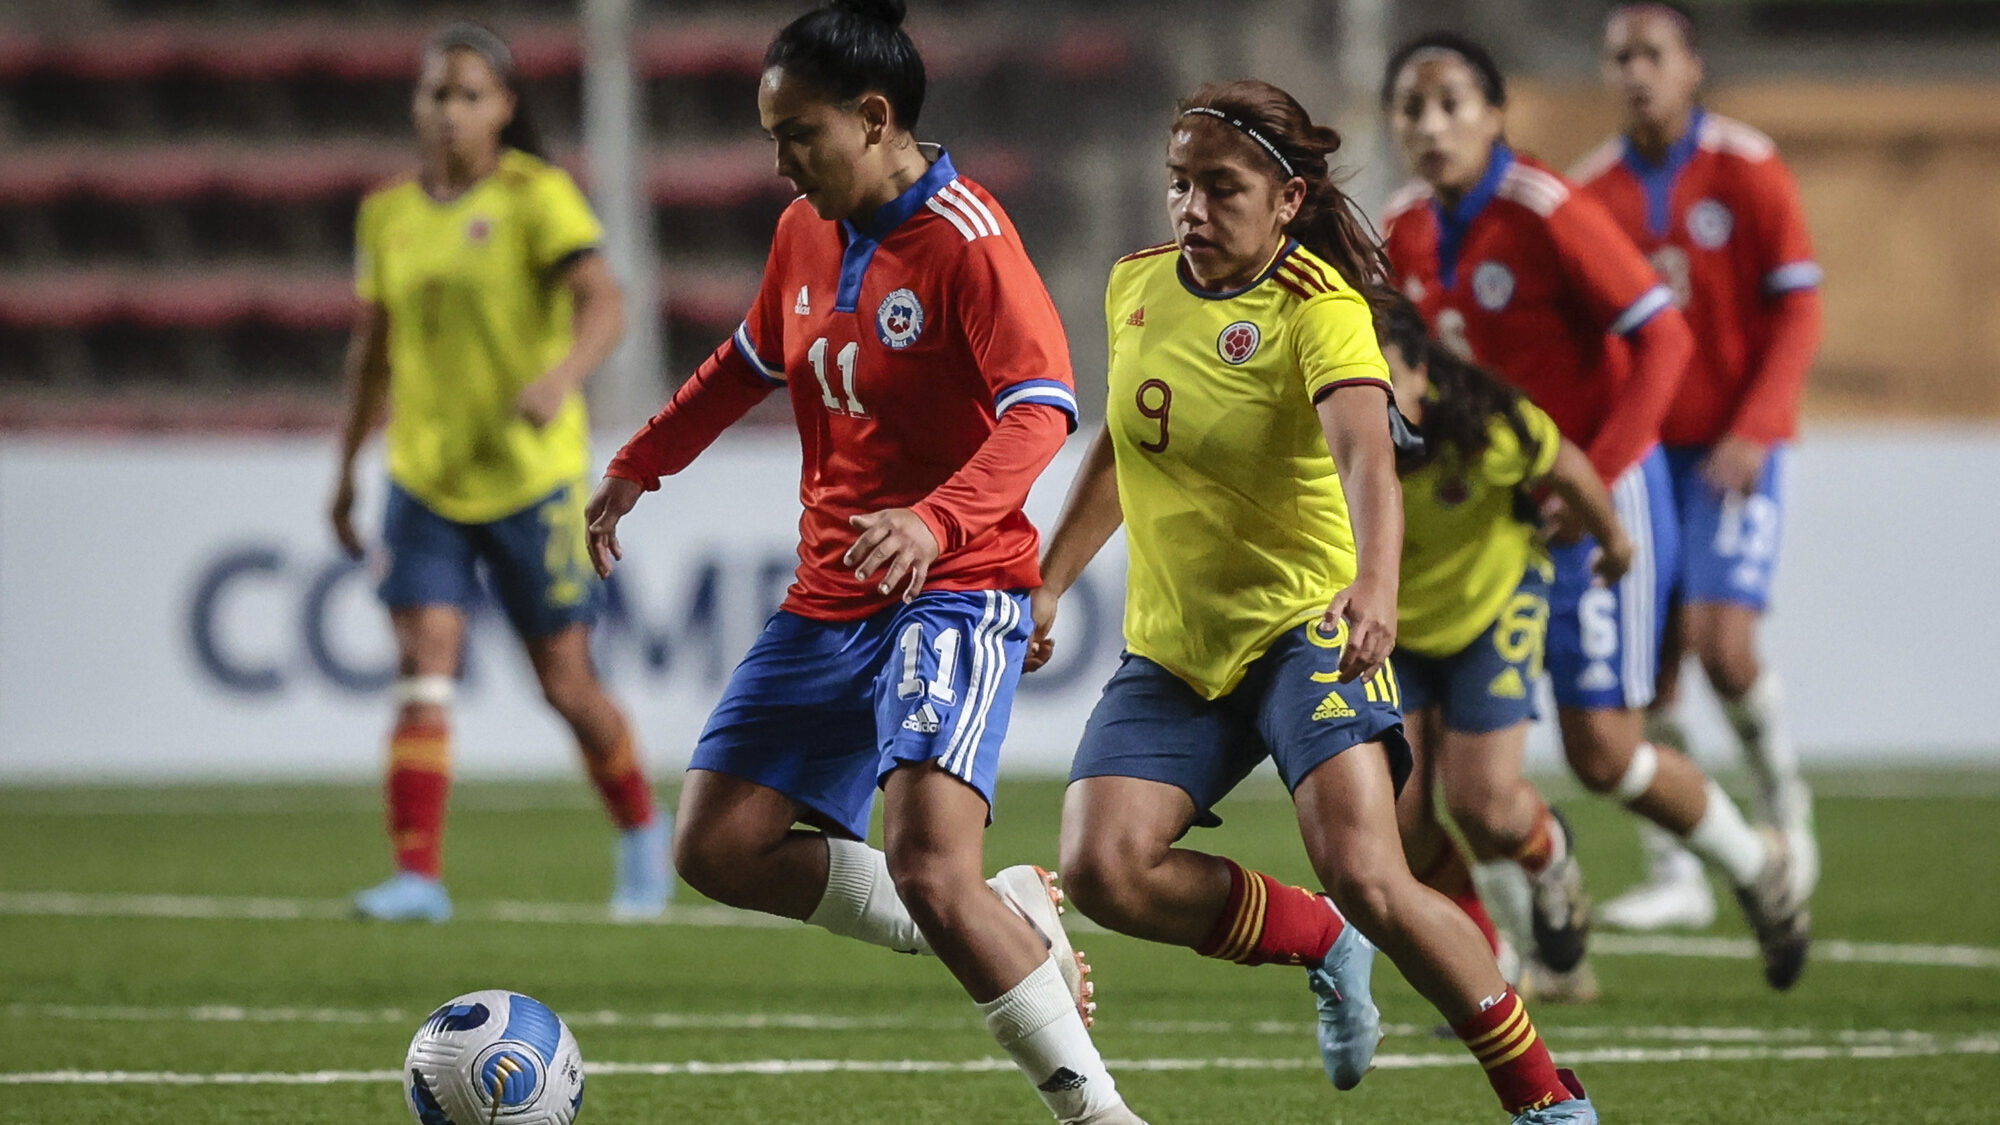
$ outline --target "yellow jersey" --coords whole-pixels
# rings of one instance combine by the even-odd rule
[[[574,182],[561,168],[509,148],[492,174],[449,203],[432,199],[412,177],[377,190],[362,201],[357,222],[356,289],[361,300],[381,305],[388,320],[389,393],[388,460],[390,478],[448,520],[488,523],[521,510],[589,470],[588,424],[581,394],[573,394],[547,426],[537,427],[515,411],[517,393],[560,361],[572,346],[572,301],[558,267],[600,242],[603,230]]]
[[[1506,419],[1495,416],[1488,425],[1489,444],[1475,465],[1466,466],[1457,457],[1443,456],[1404,477],[1405,531],[1399,599],[1398,646],[1424,655],[1445,657],[1464,650],[1496,621],[1530,568],[1550,569],[1550,559],[1534,528],[1515,516],[1516,488],[1546,476],[1554,466],[1562,438],[1551,417],[1523,399],[1518,406],[1535,448],[1528,450]]]
[[[1107,421],[1130,554],[1124,627],[1127,648],[1165,667],[1211,700],[1231,692],[1252,662],[1282,633],[1322,613],[1333,595],[1356,577],[1355,545],[1345,500],[1314,404],[1334,387],[1358,383],[1390,387],[1368,306],[1331,265],[1289,241],[1251,284],[1226,293],[1197,290],[1172,244],[1139,252],[1114,265],[1106,294],[1109,356]]]

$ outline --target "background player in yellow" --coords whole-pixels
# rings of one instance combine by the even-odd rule
[[[389,482],[384,538],[387,567],[379,592],[391,615],[400,661],[385,796],[398,873],[355,897],[358,912],[374,918],[445,920],[452,908],[440,878],[440,842],[450,775],[449,717],[468,610],[477,600],[479,569],[522,640],[548,701],[572,729],[612,819],[622,831],[613,911],[634,917],[660,914],[670,893],[664,818],[656,812],[627,721],[599,683],[590,656],[588,630],[600,591],[585,548],[583,477],[589,467],[588,429],[580,385],[609,356],[623,330],[620,292],[597,248],[603,230],[568,174],[546,162],[518,90],[510,50],[496,35],[477,25],[456,25],[435,35],[426,49],[413,104],[421,169],[368,195],[357,218],[357,288],[361,306],[347,362],[350,396],[330,521],[345,550],[358,559],[365,549],[352,521],[356,454],[386,409]]]
[[[1406,855],[1421,880],[1453,899],[1478,923],[1505,967],[1514,959],[1498,940],[1488,905],[1513,939],[1558,973],[1573,971],[1584,956],[1590,914],[1570,828],[1521,773],[1546,633],[1552,563],[1538,532],[1533,489],[1549,488],[1602,547],[1594,567],[1599,580],[1613,584],[1630,565],[1634,549],[1585,453],[1562,437],[1553,421],[1517,391],[1430,339],[1417,306],[1400,297],[1378,321],[1399,404],[1424,435],[1423,449],[1399,456],[1405,515],[1396,666],[1415,766],[1398,803]],[[1471,869],[1435,814],[1434,789],[1439,789],[1477,864]]]
[[[1321,1060],[1336,1088],[1352,1088],[1369,1069],[1381,1031],[1369,981],[1377,941],[1414,986],[1443,1013],[1485,1067],[1504,1108],[1522,1125],[1596,1122],[1574,1076],[1558,1070],[1469,918],[1410,874],[1397,835],[1395,794],[1410,765],[1387,656],[1393,645],[1403,517],[1393,457],[1397,422],[1366,298],[1388,300],[1386,261],[1328,169],[1340,140],[1283,91],[1259,81],[1202,86],[1180,105],[1167,148],[1167,203],[1177,242],[1130,256],[1114,267],[1106,297],[1110,352],[1108,421],[1086,457],[1044,558],[1028,667],[1047,660],[1058,599],[1122,522],[1129,546],[1125,657],[1093,713],[1074,762],[1062,820],[1061,865],[1072,903],[1108,928],[1244,964],[1305,965],[1318,1010]],[[1285,884],[1230,860],[1173,845],[1192,827],[1217,823],[1212,807],[1267,756],[1292,792],[1306,851],[1327,894]]]

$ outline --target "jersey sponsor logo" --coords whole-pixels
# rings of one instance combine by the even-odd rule
[[[802,285],[796,297],[793,311],[795,315],[804,316],[810,315],[811,311],[809,291],[809,286]]]
[[[1507,306],[1515,292],[1516,278],[1512,271],[1499,262],[1487,261],[1482,263],[1475,269],[1472,280],[1473,296],[1480,306],[1490,312],[1498,312]]]
[[[1525,683],[1518,669],[1509,667],[1493,679],[1487,688],[1492,697],[1508,699],[1525,699],[1527,694]]]
[[[916,295],[910,289],[902,288],[889,293],[878,306],[877,319],[879,336],[883,344],[893,349],[906,349],[918,339],[924,326],[925,311]]]
[[[1132,327],[1143,327],[1145,324],[1145,307],[1142,305],[1131,313],[1125,321],[1126,325]]]
[[[942,721],[936,710],[930,703],[926,702],[922,707],[905,718],[902,724],[902,729],[928,735],[936,734],[941,729]]]
[[[1257,353],[1261,340],[1261,333],[1257,326],[1250,321],[1238,321],[1229,325],[1222,330],[1217,339],[1217,350],[1220,357],[1229,364],[1240,365],[1248,361]]]
[[[1686,226],[1689,235],[1696,245],[1708,250],[1718,250],[1727,244],[1733,232],[1734,216],[1727,206],[1714,199],[1703,199],[1690,208],[1686,218]]]
[[[490,240],[493,228],[492,220],[485,216],[475,216],[467,224],[465,234],[468,241],[476,245],[483,245]]]
[[[1328,693],[1312,713],[1312,720],[1317,721],[1339,718],[1352,718],[1356,716],[1356,712],[1340,695],[1336,689]]]

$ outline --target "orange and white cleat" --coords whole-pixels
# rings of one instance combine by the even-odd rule
[[[1035,865],[1023,864],[1004,869],[987,881],[990,888],[1037,932],[1048,947],[1076,1004],[1077,1010],[1087,1028],[1095,1022],[1094,984],[1089,980],[1091,968],[1083,954],[1073,948],[1062,924],[1063,895],[1055,875]]]

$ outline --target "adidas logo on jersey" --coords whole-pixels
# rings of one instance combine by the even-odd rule
[[[1510,667],[1494,678],[1488,688],[1489,694],[1497,698],[1516,699],[1526,698],[1526,686],[1518,670]]]
[[[941,719],[930,703],[926,702],[921,708],[908,716],[901,725],[903,729],[926,735],[935,734],[941,729]]]
[[[1317,721],[1338,718],[1355,718],[1356,712],[1340,695],[1337,690],[1328,693],[1312,714],[1312,720]]]
[[[1124,323],[1128,326],[1135,327],[1143,327],[1145,324],[1145,310],[1143,305],[1130,314]]]
[[[805,316],[810,314],[809,286],[802,286],[795,299],[794,310],[795,315]]]

